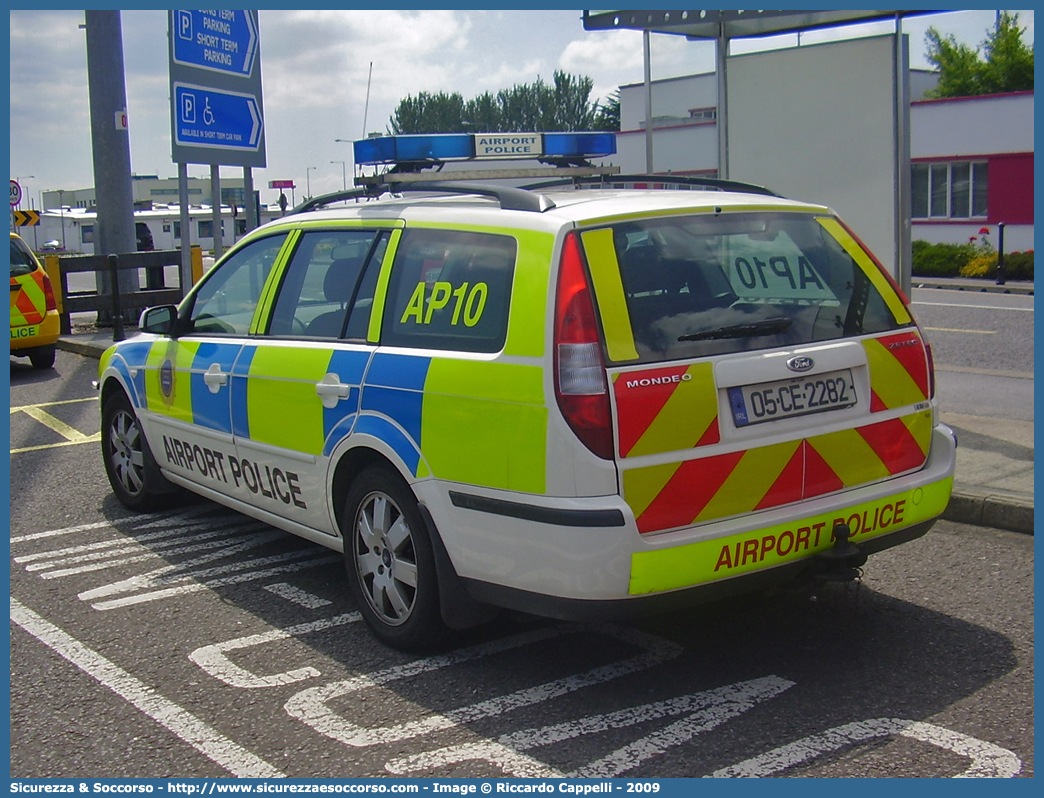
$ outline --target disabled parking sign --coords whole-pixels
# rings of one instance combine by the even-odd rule
[[[224,149],[256,151],[261,144],[262,120],[256,98],[251,95],[228,92],[187,84],[175,84],[174,93],[177,116],[175,131],[175,140],[178,145]]]

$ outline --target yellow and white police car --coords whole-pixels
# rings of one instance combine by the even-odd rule
[[[211,270],[178,307],[151,308],[142,315],[142,334],[109,348],[100,364],[103,457],[114,491],[125,506],[147,510],[180,486],[344,554],[349,586],[365,619],[380,641],[406,650],[429,647],[507,607],[559,618],[596,618],[656,610],[804,576],[853,579],[869,554],[925,534],[950,499],[956,439],[938,420],[930,349],[899,288],[851,231],[827,207],[783,199],[763,189],[710,180],[676,190],[615,187],[606,167],[528,189],[473,182],[439,184],[401,166],[473,158],[482,136],[391,136],[356,142],[356,164],[400,165],[353,191],[318,198],[249,234]],[[614,144],[595,134],[539,135],[547,157],[612,152]]]
[[[45,271],[32,251],[20,236],[10,233],[11,264],[10,283],[10,355],[28,358],[35,369],[53,368],[60,329],[60,322],[52,285]]]

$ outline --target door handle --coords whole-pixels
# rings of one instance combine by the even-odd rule
[[[228,374],[222,371],[219,363],[212,363],[203,376],[205,384],[207,385],[210,392],[214,394],[218,393],[221,387],[227,385],[228,379]]]
[[[335,407],[340,400],[348,398],[351,386],[346,384],[341,383],[338,375],[332,373],[328,373],[316,385],[316,392],[323,406],[331,409]]]

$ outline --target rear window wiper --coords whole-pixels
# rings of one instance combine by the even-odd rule
[[[727,326],[680,336],[677,341],[698,341],[762,336],[780,333],[788,329],[793,323],[792,319],[785,317],[776,317],[745,324]]]

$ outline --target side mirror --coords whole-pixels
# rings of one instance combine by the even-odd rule
[[[139,320],[139,331],[168,336],[173,335],[177,319],[177,307],[173,305],[163,305],[146,308],[142,313]]]

